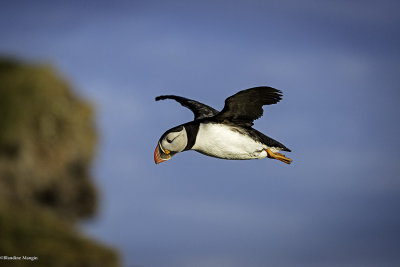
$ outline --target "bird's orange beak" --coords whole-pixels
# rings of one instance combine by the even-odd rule
[[[165,161],[169,160],[172,156],[168,153],[168,155],[162,147],[160,143],[159,142],[155,149],[154,154],[154,160],[156,164],[158,164]]]

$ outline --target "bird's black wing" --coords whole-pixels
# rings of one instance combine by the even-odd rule
[[[262,106],[267,105],[274,104],[280,101],[282,95],[281,91],[270,87],[256,87],[245,90],[239,92],[232,96],[228,97],[225,101],[225,105],[223,110],[214,117],[215,120],[221,122],[230,122],[241,125],[246,126],[253,126],[253,121],[259,118],[263,115],[263,111]]]
[[[213,108],[209,106],[193,100],[178,96],[172,95],[163,95],[155,98],[156,101],[168,99],[173,99],[180,103],[182,106],[186,107],[191,110],[194,114],[194,120],[206,118],[208,117],[212,117],[219,113],[219,111],[218,111]]]

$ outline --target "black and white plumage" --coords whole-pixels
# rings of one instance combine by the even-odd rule
[[[255,159],[259,159],[267,157],[277,159],[289,164],[292,160],[279,153],[279,151],[291,151],[287,147],[275,140],[252,128],[253,121],[259,118],[263,115],[263,106],[278,103],[281,99],[282,95],[281,91],[270,87],[256,87],[241,91],[226,99],[224,108],[219,112],[213,108],[197,101],[178,96],[170,95],[158,96],[155,100],[173,99],[191,110],[195,116],[193,121],[175,127],[165,132],[161,137],[156,147],[154,154],[154,159],[157,164],[167,160],[177,153],[188,150],[194,150],[206,155],[218,158],[236,160]]]

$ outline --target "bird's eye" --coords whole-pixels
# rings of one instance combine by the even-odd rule
[[[168,143],[172,143],[173,140],[168,138],[166,139]]]

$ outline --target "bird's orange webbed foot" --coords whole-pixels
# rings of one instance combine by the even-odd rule
[[[270,150],[271,149],[266,149],[267,153],[268,153],[268,157],[271,158],[279,160],[287,164],[290,164],[292,161],[292,159],[285,157],[286,156],[280,153],[275,153]]]

